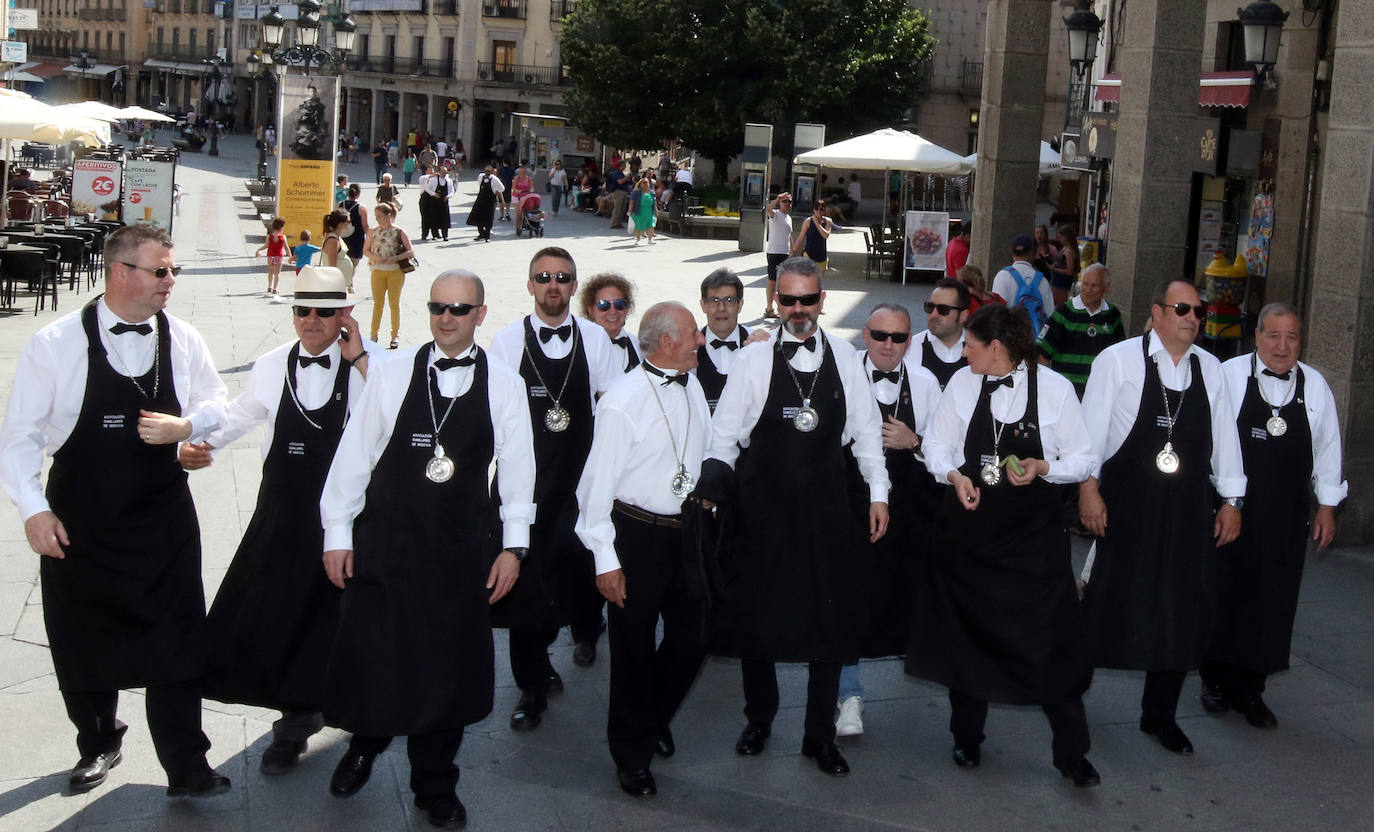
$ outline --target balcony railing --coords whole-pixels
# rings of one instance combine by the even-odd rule
[[[579,0],[551,0],[550,15],[550,19],[556,21],[568,16],[577,11],[579,4]]]
[[[123,52],[113,49],[97,49],[87,48],[85,52],[88,60],[92,63],[117,64],[123,64],[125,60]],[[81,50],[55,49],[50,52],[61,58],[70,58],[72,63],[80,61]]]
[[[209,46],[199,45],[194,46],[184,45],[167,45],[154,42],[148,46],[148,56],[159,59],[194,63],[215,56],[215,50]]]
[[[562,67],[543,67],[523,65],[498,64],[491,62],[478,62],[478,81],[485,82],[520,85],[567,86],[571,81],[562,71]]]
[[[521,19],[527,18],[527,0],[483,0],[483,15],[490,17]]]
[[[117,21],[121,22],[126,21],[127,17],[125,9],[121,8],[81,8],[77,10],[77,16],[79,20],[94,21]]]
[[[960,85],[961,92],[968,94],[976,94],[981,95],[983,74],[983,62],[965,59],[963,63]]]
[[[366,56],[352,55],[345,60],[346,71],[364,73],[387,74],[448,79],[454,78],[456,73],[456,62],[452,60],[436,59],[420,59],[391,56]]]
[[[440,15],[460,15],[461,0],[429,0],[428,4],[429,8],[429,13]]]

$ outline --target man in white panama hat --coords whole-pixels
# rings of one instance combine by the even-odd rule
[[[362,394],[373,352],[381,354],[376,344],[365,342],[351,311],[360,298],[347,291],[346,280],[339,268],[304,266],[295,283],[292,318],[298,339],[258,357],[241,394],[229,406],[224,424],[199,444],[183,444],[178,458],[188,470],[211,464],[211,449],[222,447],[263,425],[263,475],[256,508],[208,615],[208,653],[212,658],[203,695],[222,701],[278,709],[283,717],[273,725],[273,740],[260,759],[263,774],[282,775],[294,767],[310,736],[321,728],[324,675],[338,618],[340,591],[330,583],[320,561],[324,531],[314,510],[349,413]]]

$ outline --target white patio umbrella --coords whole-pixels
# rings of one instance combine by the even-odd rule
[[[123,119],[151,121],[173,122],[176,120],[161,113],[135,105],[122,108],[118,111]]]
[[[793,163],[857,170],[888,170],[955,175],[967,173],[969,168],[964,158],[914,133],[887,128],[883,128],[872,133],[831,144],[796,156]]]
[[[1051,176],[1061,172],[1061,157],[1059,152],[1054,150],[1047,141],[1042,141],[1040,145],[1039,166],[1039,176]],[[978,165],[978,153],[963,157],[964,162],[972,169],[976,169]]]
[[[118,121],[127,118],[119,109],[101,102],[92,100],[66,104],[58,105],[57,109],[74,113],[78,115],[106,122]]]
[[[110,131],[107,123],[42,103],[23,93],[7,89],[0,89],[0,158],[9,160],[9,141],[15,140],[54,144],[75,142],[90,146],[108,144],[110,140]],[[7,193],[10,167],[7,163],[0,187],[0,193]],[[7,224],[7,211],[0,215]]]

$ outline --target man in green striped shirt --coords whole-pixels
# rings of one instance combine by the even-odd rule
[[[1042,362],[1072,381],[1081,400],[1093,360],[1103,349],[1125,339],[1124,322],[1120,311],[1104,300],[1109,284],[1107,268],[1098,262],[1084,268],[1080,278],[1080,294],[1057,307],[1045,324],[1038,339]]]

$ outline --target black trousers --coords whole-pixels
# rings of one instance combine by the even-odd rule
[[[787,254],[766,253],[767,269],[767,278],[770,283],[775,283],[777,279],[777,270],[779,265],[790,256]]]
[[[492,225],[477,225],[476,228],[478,238],[485,239],[490,239]]]
[[[324,722],[322,713],[317,711],[284,711],[282,717],[273,723],[273,732],[274,740],[298,742],[305,742],[314,734],[322,729]]]
[[[542,700],[547,697],[549,661],[548,647],[557,638],[557,630],[549,631],[524,631],[510,630],[509,635],[509,650],[512,673],[516,684],[526,696]]]
[[[1205,684],[1220,686],[1227,697],[1235,702],[1248,703],[1259,699],[1265,689],[1267,676],[1235,665],[1214,660],[1207,660],[1202,666],[1200,671],[1202,679]]]
[[[808,668],[807,700],[804,727],[805,737],[819,743],[832,743],[835,736],[834,714],[838,695],[841,666],[840,662],[810,662]],[[779,707],[779,696],[774,662],[742,658],[741,663],[745,701],[744,713],[751,725],[770,726]]]
[[[1050,723],[1052,731],[1052,753],[1054,762],[1071,762],[1086,755],[1091,746],[1085,712],[1081,697],[1075,697],[1065,702],[1041,705],[1042,710]],[[983,731],[988,711],[988,701],[950,689],[948,694],[951,707],[950,730],[958,747],[977,748],[985,738]]]
[[[459,750],[465,730],[461,728],[407,736],[407,753],[411,767],[410,786],[417,799],[430,800],[454,795],[460,772],[454,760]],[[390,744],[392,737],[368,737],[355,735],[350,739],[349,754],[359,753],[378,754]]]
[[[201,729],[201,700],[198,682],[184,682],[148,687],[145,696],[146,711],[151,737],[160,763],[171,779],[205,766],[205,755],[211,744]],[[69,718],[77,729],[77,748],[83,758],[120,749],[127,726],[116,718],[119,691],[97,692],[74,692],[62,691]]]
[[[1143,718],[1170,721],[1175,719],[1177,705],[1187,673],[1186,671],[1148,671],[1146,675],[1141,704]]]
[[[627,594],[623,607],[608,604],[610,656],[610,688],[607,733],[611,755],[619,769],[633,771],[649,768],[658,732],[670,723],[698,674],[705,651],[705,600],[688,597],[682,557],[682,530],[650,525],[616,512],[613,516],[616,533],[616,548],[626,580]],[[663,640],[655,646],[657,620],[663,618]]]

